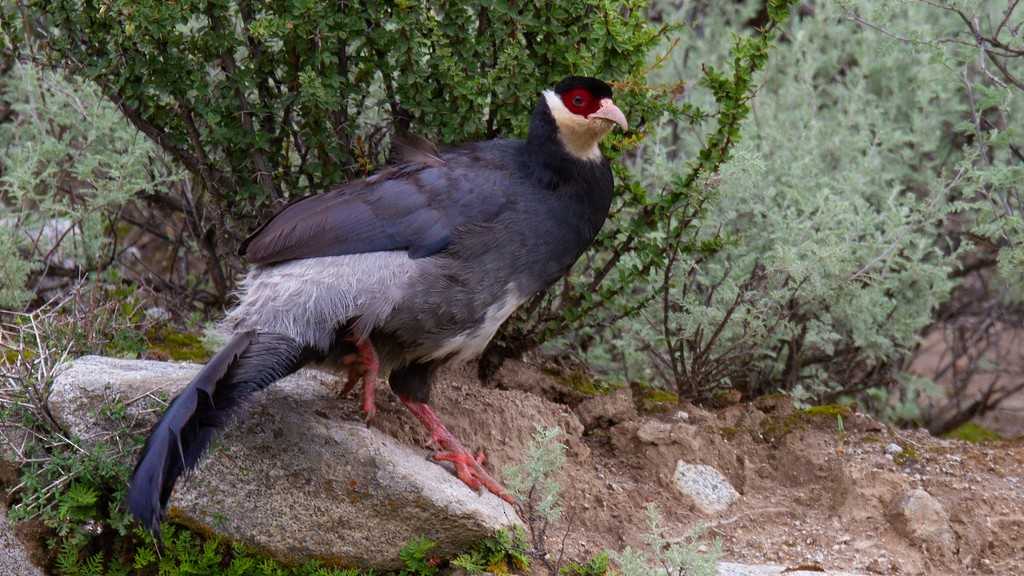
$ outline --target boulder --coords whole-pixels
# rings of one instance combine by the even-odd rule
[[[449,470],[428,459],[428,452],[401,442],[361,422],[358,413],[346,412],[344,406],[358,404],[352,399],[339,399],[319,372],[305,370],[278,382],[263,392],[214,441],[195,474],[179,483],[170,502],[170,520],[212,531],[249,544],[282,561],[300,563],[316,558],[334,565],[388,570],[403,566],[397,551],[413,538],[426,538],[439,542],[433,552],[442,557],[462,550],[500,528],[520,523],[513,508],[489,492],[474,493]],[[201,367],[197,365],[85,357],[75,360],[55,381],[49,400],[50,413],[68,430],[88,442],[110,437],[118,425],[103,415],[103,408],[119,401],[127,405],[127,416],[137,421],[132,430],[146,433],[166,407],[157,396],[173,397]]]

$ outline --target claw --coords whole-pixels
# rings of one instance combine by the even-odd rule
[[[433,458],[437,461],[445,461],[453,463],[456,469],[456,476],[474,491],[478,490],[481,485],[485,486],[488,490],[509,503],[515,505],[515,503],[502,486],[481,467],[485,459],[483,453],[479,452],[475,457],[469,454],[448,451],[434,453]]]
[[[474,455],[456,438],[447,429],[429,406],[422,402],[412,401],[400,395],[401,402],[420,420],[430,433],[430,443],[440,446],[442,450],[432,454],[433,460],[451,462],[455,467],[457,477],[475,492],[482,486],[492,493],[514,506],[520,506],[517,502],[498,481],[489,474],[482,466],[486,459],[483,452],[478,452]]]

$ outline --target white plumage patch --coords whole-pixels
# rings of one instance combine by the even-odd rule
[[[403,250],[328,257],[290,261],[269,267],[253,269],[240,284],[239,303],[222,322],[221,329],[231,332],[252,330],[289,335],[302,345],[312,345],[323,350],[328,348],[340,323],[355,319],[355,336],[364,338],[391,313],[400,301],[415,271],[416,263]]]
[[[482,354],[487,345],[492,339],[502,324],[525,300],[515,289],[513,284],[509,284],[506,288],[506,294],[504,298],[487,309],[483,323],[446,341],[443,346],[427,355],[425,359],[435,359],[442,358],[450,354],[454,354],[453,359],[457,362],[469,360]]]
[[[578,158],[589,161],[599,161],[603,156],[597,144],[613,129],[614,124],[601,120],[591,120],[570,111],[564,104],[559,96],[551,90],[544,90],[543,95],[555,120],[558,130],[558,137],[569,153]]]

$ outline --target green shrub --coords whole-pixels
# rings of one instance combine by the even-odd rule
[[[70,281],[87,273],[105,269],[121,252],[110,226],[128,201],[178,178],[178,172],[161,160],[155,147],[125,121],[116,107],[101,97],[94,85],[26,64],[16,64],[0,77],[0,101],[10,101],[11,119],[0,123],[0,260],[0,309],[22,310],[34,297],[51,298],[68,288]]]
[[[684,398],[710,398],[717,390],[735,388],[751,396],[783,389],[812,404],[830,403],[845,395],[858,395],[875,411],[914,417],[916,396],[928,383],[900,372],[938,311],[959,284],[957,272],[974,236],[984,236],[1005,246],[1019,218],[1017,167],[990,171],[970,147],[964,149],[968,93],[957,75],[972,60],[944,44],[899,40],[843,17],[852,9],[874,10],[878,3],[845,3],[841,10],[826,1],[803,13],[785,31],[758,84],[750,122],[742,124],[741,139],[729,163],[697,180],[699,202],[691,216],[679,215],[693,241],[680,242],[667,232],[659,238],[664,267],[634,294],[653,303],[641,313],[608,328],[617,318],[606,314],[589,334],[588,361],[620,378],[652,381],[677,390]],[[720,59],[732,42],[711,30],[736,29],[759,18],[755,4],[659,6],[662,19],[690,24],[703,33],[685,37],[670,64],[655,73],[696,76],[706,61]],[[654,189],[665,172],[680,172],[702,141],[670,118],[656,125],[631,166],[643,186]],[[951,37],[964,24],[956,14],[924,4],[888,3],[876,12],[883,22],[900,22],[899,35],[916,39]],[[976,113],[1006,112],[1012,90],[993,89],[993,80],[977,76],[977,95],[988,96]],[[963,234],[951,225],[965,219],[981,221],[986,213],[989,225]],[[1012,249],[999,258],[1005,270],[1014,270]],[[959,202],[966,194],[984,194],[985,202]],[[711,96],[694,91],[692,102],[706,102]],[[1013,149],[1003,146],[997,158],[1007,161]],[[995,216],[997,206],[1009,213],[1008,219]],[[1001,132],[988,135],[997,143],[1007,136]],[[1013,135],[1017,129],[1004,123],[1002,129]],[[911,381],[922,385],[904,390]]]
[[[244,235],[289,199],[326,190],[335,184],[366,175],[384,160],[392,132],[411,129],[444,145],[504,136],[523,136],[539,92],[569,73],[597,75],[620,83],[617,98],[635,119],[650,115],[661,103],[646,98],[642,77],[646,55],[659,43],[658,31],[646,22],[644,4],[635,0],[540,3],[485,2],[473,4],[418,2],[337,3],[320,0],[287,3],[126,1],[110,8],[76,0],[33,0],[22,3],[30,16],[40,23],[37,33],[47,44],[45,63],[90,80],[120,109],[126,118],[190,172],[196,188],[189,194],[163,192],[153,200],[163,207],[174,207],[203,257],[215,290],[222,298],[230,288],[232,273],[242,270],[234,250]]]
[[[1024,54],[1018,26],[1024,11],[1020,4],[966,3],[939,5],[921,2],[917,9],[927,12],[929,26],[909,26],[901,19],[888,18],[900,5],[892,1],[879,10],[850,7],[849,18],[927,56],[945,67],[952,92],[960,98],[959,114],[947,118],[953,139],[963,152],[950,158],[947,172],[956,176],[951,191],[956,201],[957,215],[946,222],[945,244],[964,247],[960,265],[953,275],[959,282],[949,301],[944,303],[929,335],[943,337],[939,357],[917,367],[924,378],[934,378],[942,394],[931,394],[923,400],[905,394],[903,398],[925,406],[922,416],[914,420],[927,426],[932,434],[942,435],[990,411],[1021,390],[1022,371],[1016,355],[1018,332],[1024,324],[1024,260],[1020,239],[1024,233],[1024,153],[1020,144],[1024,131],[1020,110],[1024,109]]]
[[[755,90],[752,74],[764,66],[777,24],[785,20],[793,0],[770,0],[760,30],[739,38],[720,66],[708,65],[698,77],[711,95],[707,109],[685,102],[681,82],[650,88],[645,81],[648,57],[674,27],[649,25],[645,4],[634,0],[543,3],[486,2],[470,6],[418,2],[349,5],[318,1],[295,3],[173,3],[133,0],[109,9],[74,0],[31,1],[22,6],[39,24],[33,35],[47,44],[44,62],[95,82],[131,122],[190,172],[195,184],[190,193],[162,192],[149,199],[181,220],[205,264],[214,292],[222,299],[241,266],[232,252],[243,234],[287,199],[317,191],[366,173],[383,160],[390,132],[411,128],[444,144],[502,136],[522,136],[539,91],[569,72],[596,75],[613,81],[618,99],[640,131],[613,141],[613,157],[631,148],[646,135],[645,123],[663,117],[692,122],[706,144],[677,179],[663,178],[664,193],[653,198],[620,167],[616,225],[605,231],[577,278],[531,304],[497,349],[513,355],[577,328],[583,316],[602,307],[618,317],[639,309],[650,299],[632,296],[634,286],[665,266],[656,238],[665,225],[680,244],[689,245],[686,222],[703,201],[699,177],[713,172],[731,153]],[[32,43],[8,32],[8,51]]]

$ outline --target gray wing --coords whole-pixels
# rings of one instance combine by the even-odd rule
[[[326,193],[301,199],[286,207],[243,242],[239,252],[252,263],[268,264],[297,259],[397,250],[406,250],[411,258],[423,258],[445,249],[451,242],[453,232],[460,227],[490,222],[503,210],[509,200],[507,191],[497,185],[508,178],[501,168],[487,163],[466,162],[466,153],[456,151],[455,163],[446,161],[429,164],[419,163],[390,168],[367,179],[342,186]]]

